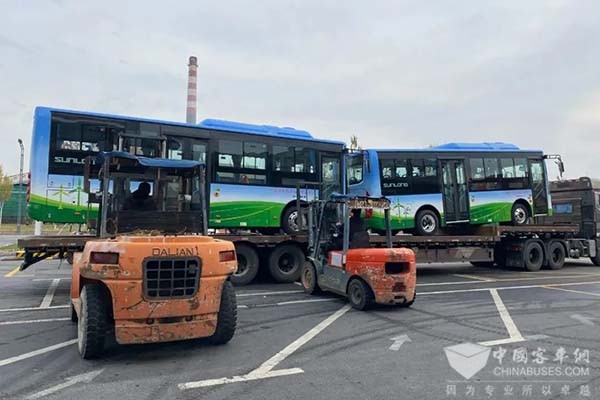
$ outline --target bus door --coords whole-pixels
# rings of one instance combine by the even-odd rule
[[[330,195],[335,192],[341,193],[341,184],[340,161],[340,155],[321,153],[321,182],[322,184],[319,199],[329,199]]]
[[[442,189],[444,208],[444,217],[446,224],[469,221],[469,201],[465,168],[465,164],[464,160],[441,160],[442,174]]]
[[[545,175],[545,166],[543,160],[537,159],[528,159],[529,168],[530,186],[532,191],[534,215],[547,214],[548,212],[548,198]]]

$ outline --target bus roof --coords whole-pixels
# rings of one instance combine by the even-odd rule
[[[542,150],[522,149],[513,144],[501,142],[461,143],[463,142],[453,142],[431,147],[418,149],[367,149],[379,152],[537,152],[542,153]]]
[[[309,141],[336,144],[346,147],[344,142],[331,140],[314,138],[309,132],[288,127],[280,127],[269,125],[261,125],[222,120],[214,119],[206,119],[197,124],[190,124],[182,122],[160,120],[127,116],[122,115],[80,111],[41,106],[35,108],[36,115],[39,112],[58,112],[92,117],[117,119],[150,123],[165,124],[175,126],[225,131],[274,137]]]

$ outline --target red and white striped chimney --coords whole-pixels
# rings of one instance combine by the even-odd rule
[[[197,58],[194,56],[190,56],[188,66],[188,76],[187,99],[187,103],[186,122],[192,124],[196,124],[197,108]]]

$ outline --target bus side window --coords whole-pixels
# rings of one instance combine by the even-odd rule
[[[485,168],[485,172],[486,190],[496,190],[501,188],[499,183],[500,175],[498,165],[498,158],[485,158],[484,160]]]
[[[485,186],[484,179],[485,181],[484,163],[482,158],[469,158],[470,174],[470,186],[469,191],[478,191],[485,190]]]

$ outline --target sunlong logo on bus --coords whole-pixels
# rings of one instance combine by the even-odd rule
[[[75,157],[68,157],[56,156],[54,157],[54,161],[55,163],[68,164],[85,164],[84,159],[82,159]]]
[[[408,186],[409,186],[407,182],[400,182],[386,183],[384,182],[382,186],[385,188],[408,188]]]

